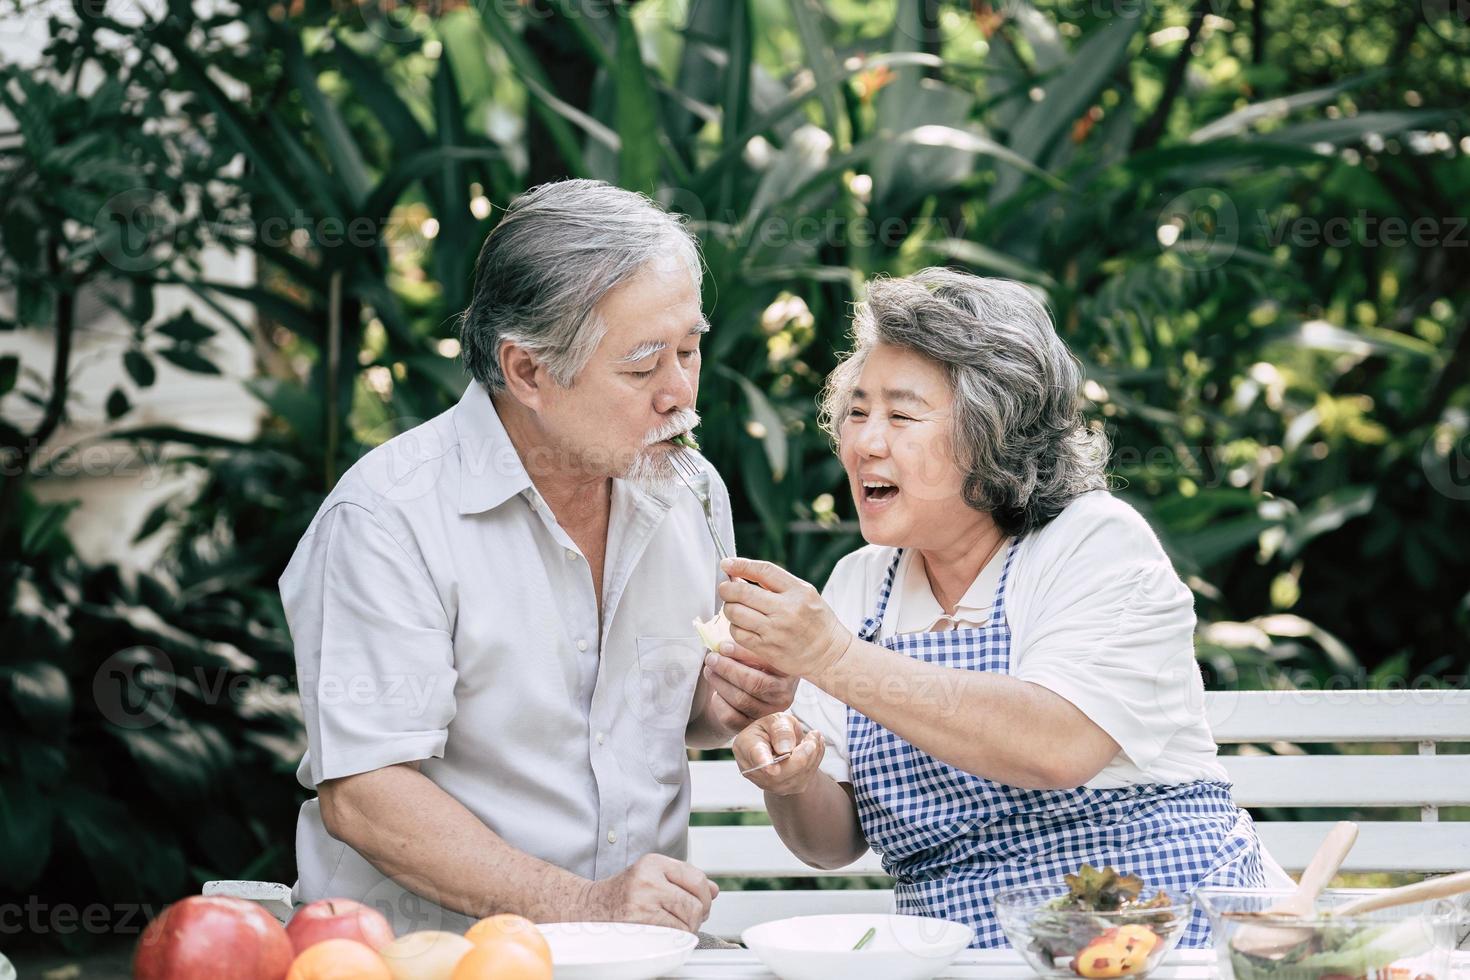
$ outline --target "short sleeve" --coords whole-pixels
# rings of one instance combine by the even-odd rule
[[[791,710],[804,725],[819,732],[825,741],[825,751],[819,768],[837,782],[852,782],[848,755],[846,727],[847,707],[840,700],[803,679],[798,685]]]
[[[791,710],[807,726],[820,732],[826,744],[820,768],[837,782],[851,782],[847,735],[847,706],[837,698],[803,679],[798,685]],[[864,601],[868,590],[866,572],[871,556],[862,551],[843,558],[834,569],[822,593],[823,598],[843,625],[856,632],[865,616]]]
[[[451,633],[444,607],[422,564],[365,508],[344,502],[323,513],[300,545],[280,583],[294,646],[309,750],[300,778],[311,785],[400,763],[442,756],[455,710],[454,688],[457,679]]]
[[[1192,694],[1201,689],[1193,642],[1195,619],[1192,594],[1181,581],[1141,517],[1128,520],[1106,518],[1097,526],[1077,529],[1078,546],[1050,571],[1042,587],[1029,599],[1023,643],[1013,655],[1013,676],[1050,690],[1072,703],[1118,743],[1132,764],[1143,771],[1158,759],[1178,730],[1196,720],[1200,706],[1192,703]]]

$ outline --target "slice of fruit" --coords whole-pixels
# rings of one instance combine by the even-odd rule
[[[378,951],[395,980],[450,980],[456,965],[475,945],[463,936],[448,931],[421,931],[403,935]]]
[[[719,653],[721,643],[729,641],[733,642],[731,635],[731,624],[721,609],[713,619],[705,621],[696,618],[693,622],[694,627],[700,639],[711,652]]]

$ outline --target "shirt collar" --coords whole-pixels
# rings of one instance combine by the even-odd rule
[[[489,394],[478,381],[472,381],[454,410],[454,424],[460,452],[460,480],[458,496],[459,513],[465,515],[491,510],[515,495],[532,488],[532,481],[507,433]]]
[[[953,616],[946,614],[934,596],[917,549],[906,549],[896,574],[897,582],[894,591],[897,604],[890,603],[894,633],[928,632],[943,618],[968,626],[981,626],[988,620],[1002,570],[1008,542],[1004,542],[977,576],[957,603]]]

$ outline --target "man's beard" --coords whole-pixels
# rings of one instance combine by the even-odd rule
[[[644,490],[656,493],[667,493],[678,489],[682,482],[672,463],[673,454],[685,451],[683,447],[667,445],[667,440],[693,430],[700,422],[699,415],[690,408],[681,411],[666,424],[647,437],[644,447],[633,458],[623,478]]]

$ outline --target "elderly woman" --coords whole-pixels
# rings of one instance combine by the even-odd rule
[[[779,836],[809,865],[841,868],[872,847],[896,880],[897,911],[952,919],[975,927],[977,947],[1005,945],[990,900],[1002,888],[1059,879],[1082,864],[1116,867],[1179,896],[1199,886],[1261,886],[1267,865],[1250,817],[1235,805],[1202,710],[1202,680],[1193,655],[1193,601],[1143,518],[1105,488],[1105,440],[1079,414],[1080,365],[1056,334],[1044,306],[1020,284],[934,268],[908,278],[875,280],[855,319],[856,350],[831,376],[823,399],[824,422],[834,434],[867,545],[839,561],[823,592],[768,563],[733,558],[723,567],[733,578],[719,587],[732,632],[721,653],[802,679],[792,711],[762,717],[736,737],[735,758],[761,788]],[[1182,942],[1206,944],[1207,924],[1197,914]]]

